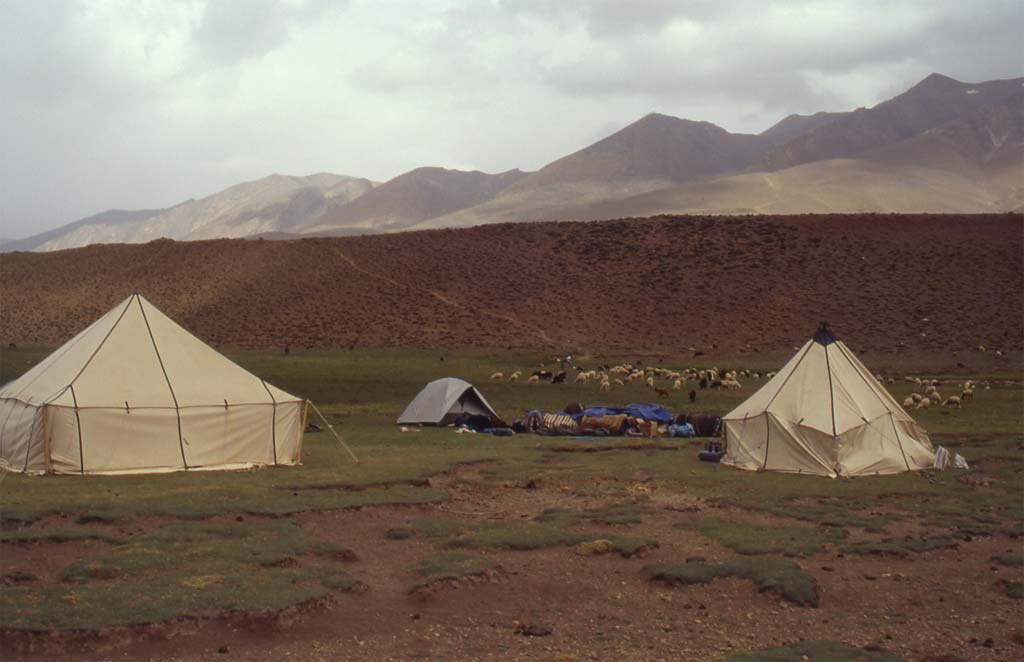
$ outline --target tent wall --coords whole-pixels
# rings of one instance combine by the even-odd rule
[[[28,404],[12,398],[1,398],[0,403],[0,466],[7,470],[20,472],[43,473],[46,469],[46,456],[44,444],[45,428],[45,421],[38,406]]]
[[[39,418],[45,422],[37,435],[29,472],[41,472],[47,469],[45,450],[49,451],[49,469],[55,473],[135,473],[197,469],[240,468],[262,464],[292,465],[299,463],[302,440],[304,402],[289,402],[274,406],[265,404],[224,407],[192,407],[181,410],[181,442],[178,437],[178,417],[174,409],[115,409],[111,408],[79,409],[49,406]],[[16,450],[25,455],[25,447]]]
[[[765,457],[765,447],[768,431],[766,414],[736,420],[724,420],[724,426],[726,444],[725,455],[722,460],[723,464],[749,470],[757,470],[762,468]]]
[[[288,402],[276,405],[270,404],[235,405],[228,407],[193,407],[180,409],[180,439],[178,411],[171,409],[148,409],[100,408],[78,409],[51,406],[47,407],[51,469],[55,473],[115,474],[175,471],[179,470],[237,468],[263,464],[293,465],[299,462],[304,402]]]

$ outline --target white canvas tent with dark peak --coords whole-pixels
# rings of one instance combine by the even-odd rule
[[[161,472],[194,469],[232,469],[260,465],[291,465],[299,463],[306,402],[281,390],[236,365],[182,328],[140,295],[133,294],[18,379],[0,388],[0,466],[8,470],[31,473],[111,474]]]
[[[801,473],[836,477],[887,474],[924,469],[933,466],[934,451],[928,436],[826,325],[822,324],[818,331],[776,375],[751,397],[724,417],[726,448],[722,463],[744,469]]]
[[[462,414],[466,414],[486,416],[494,422],[499,422],[499,418],[480,392],[468,382],[457,378],[443,378],[428,383],[412,401],[398,418],[397,424],[423,424],[446,425]]]

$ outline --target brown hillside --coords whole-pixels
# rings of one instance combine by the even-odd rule
[[[308,222],[301,231],[328,232],[336,228],[392,231],[402,229],[419,221],[450,213],[488,201],[504,189],[525,177],[526,173],[516,169],[493,175],[475,171],[471,172],[424,166],[403,174],[350,201],[341,201],[328,207],[324,213]]]
[[[617,132],[577,152],[552,162],[513,187],[515,191],[550,185],[590,180],[601,181],[655,180],[678,182],[743,168],[759,159],[771,145],[765,138],[744,134],[733,134],[709,122],[698,122],[652,113]]]
[[[791,114],[760,134],[761,138],[765,138],[775,145],[781,145],[794,139],[801,135],[842,118],[851,113],[845,112],[831,112],[821,111],[810,115]]]
[[[777,170],[804,163],[852,156],[874,148],[892,144],[992,104],[996,104],[1019,91],[1024,79],[997,80],[974,84],[961,82],[938,74],[932,74],[906,92],[868,109],[860,109],[802,134],[769,152],[764,164],[768,170]]]
[[[102,245],[51,253],[0,254],[0,341],[52,345],[63,342],[136,289],[199,336],[211,342],[248,346],[464,346],[518,346],[575,349],[676,349],[697,346],[787,348],[801,341],[824,318],[857,350],[964,349],[983,344],[990,348],[1021,349],[1024,335],[1024,221],[1020,215],[956,216],[839,215],[778,217],[669,217],[582,223],[544,223],[356,237],[269,241],[221,240],[181,243],[163,240],[141,245]]]

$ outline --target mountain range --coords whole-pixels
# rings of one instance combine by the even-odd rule
[[[273,175],[165,209],[107,211],[32,237],[0,243],[0,251],[49,251],[102,243],[142,243],[161,238],[184,240],[219,238],[354,235],[511,222],[604,219],[671,214],[760,214],[893,212],[980,213],[1024,211],[1024,78],[968,84],[934,73],[904,93],[868,109],[788,116],[759,135],[730,133],[717,125],[652,113],[597,142],[530,173],[516,169],[497,174],[422,166],[380,184],[363,178],[323,173],[301,177]]]

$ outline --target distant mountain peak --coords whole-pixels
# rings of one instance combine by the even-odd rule
[[[915,87],[929,85],[939,85],[937,84],[946,85],[951,84],[963,85],[964,83],[953,78],[936,72],[933,72],[919,82]]]

